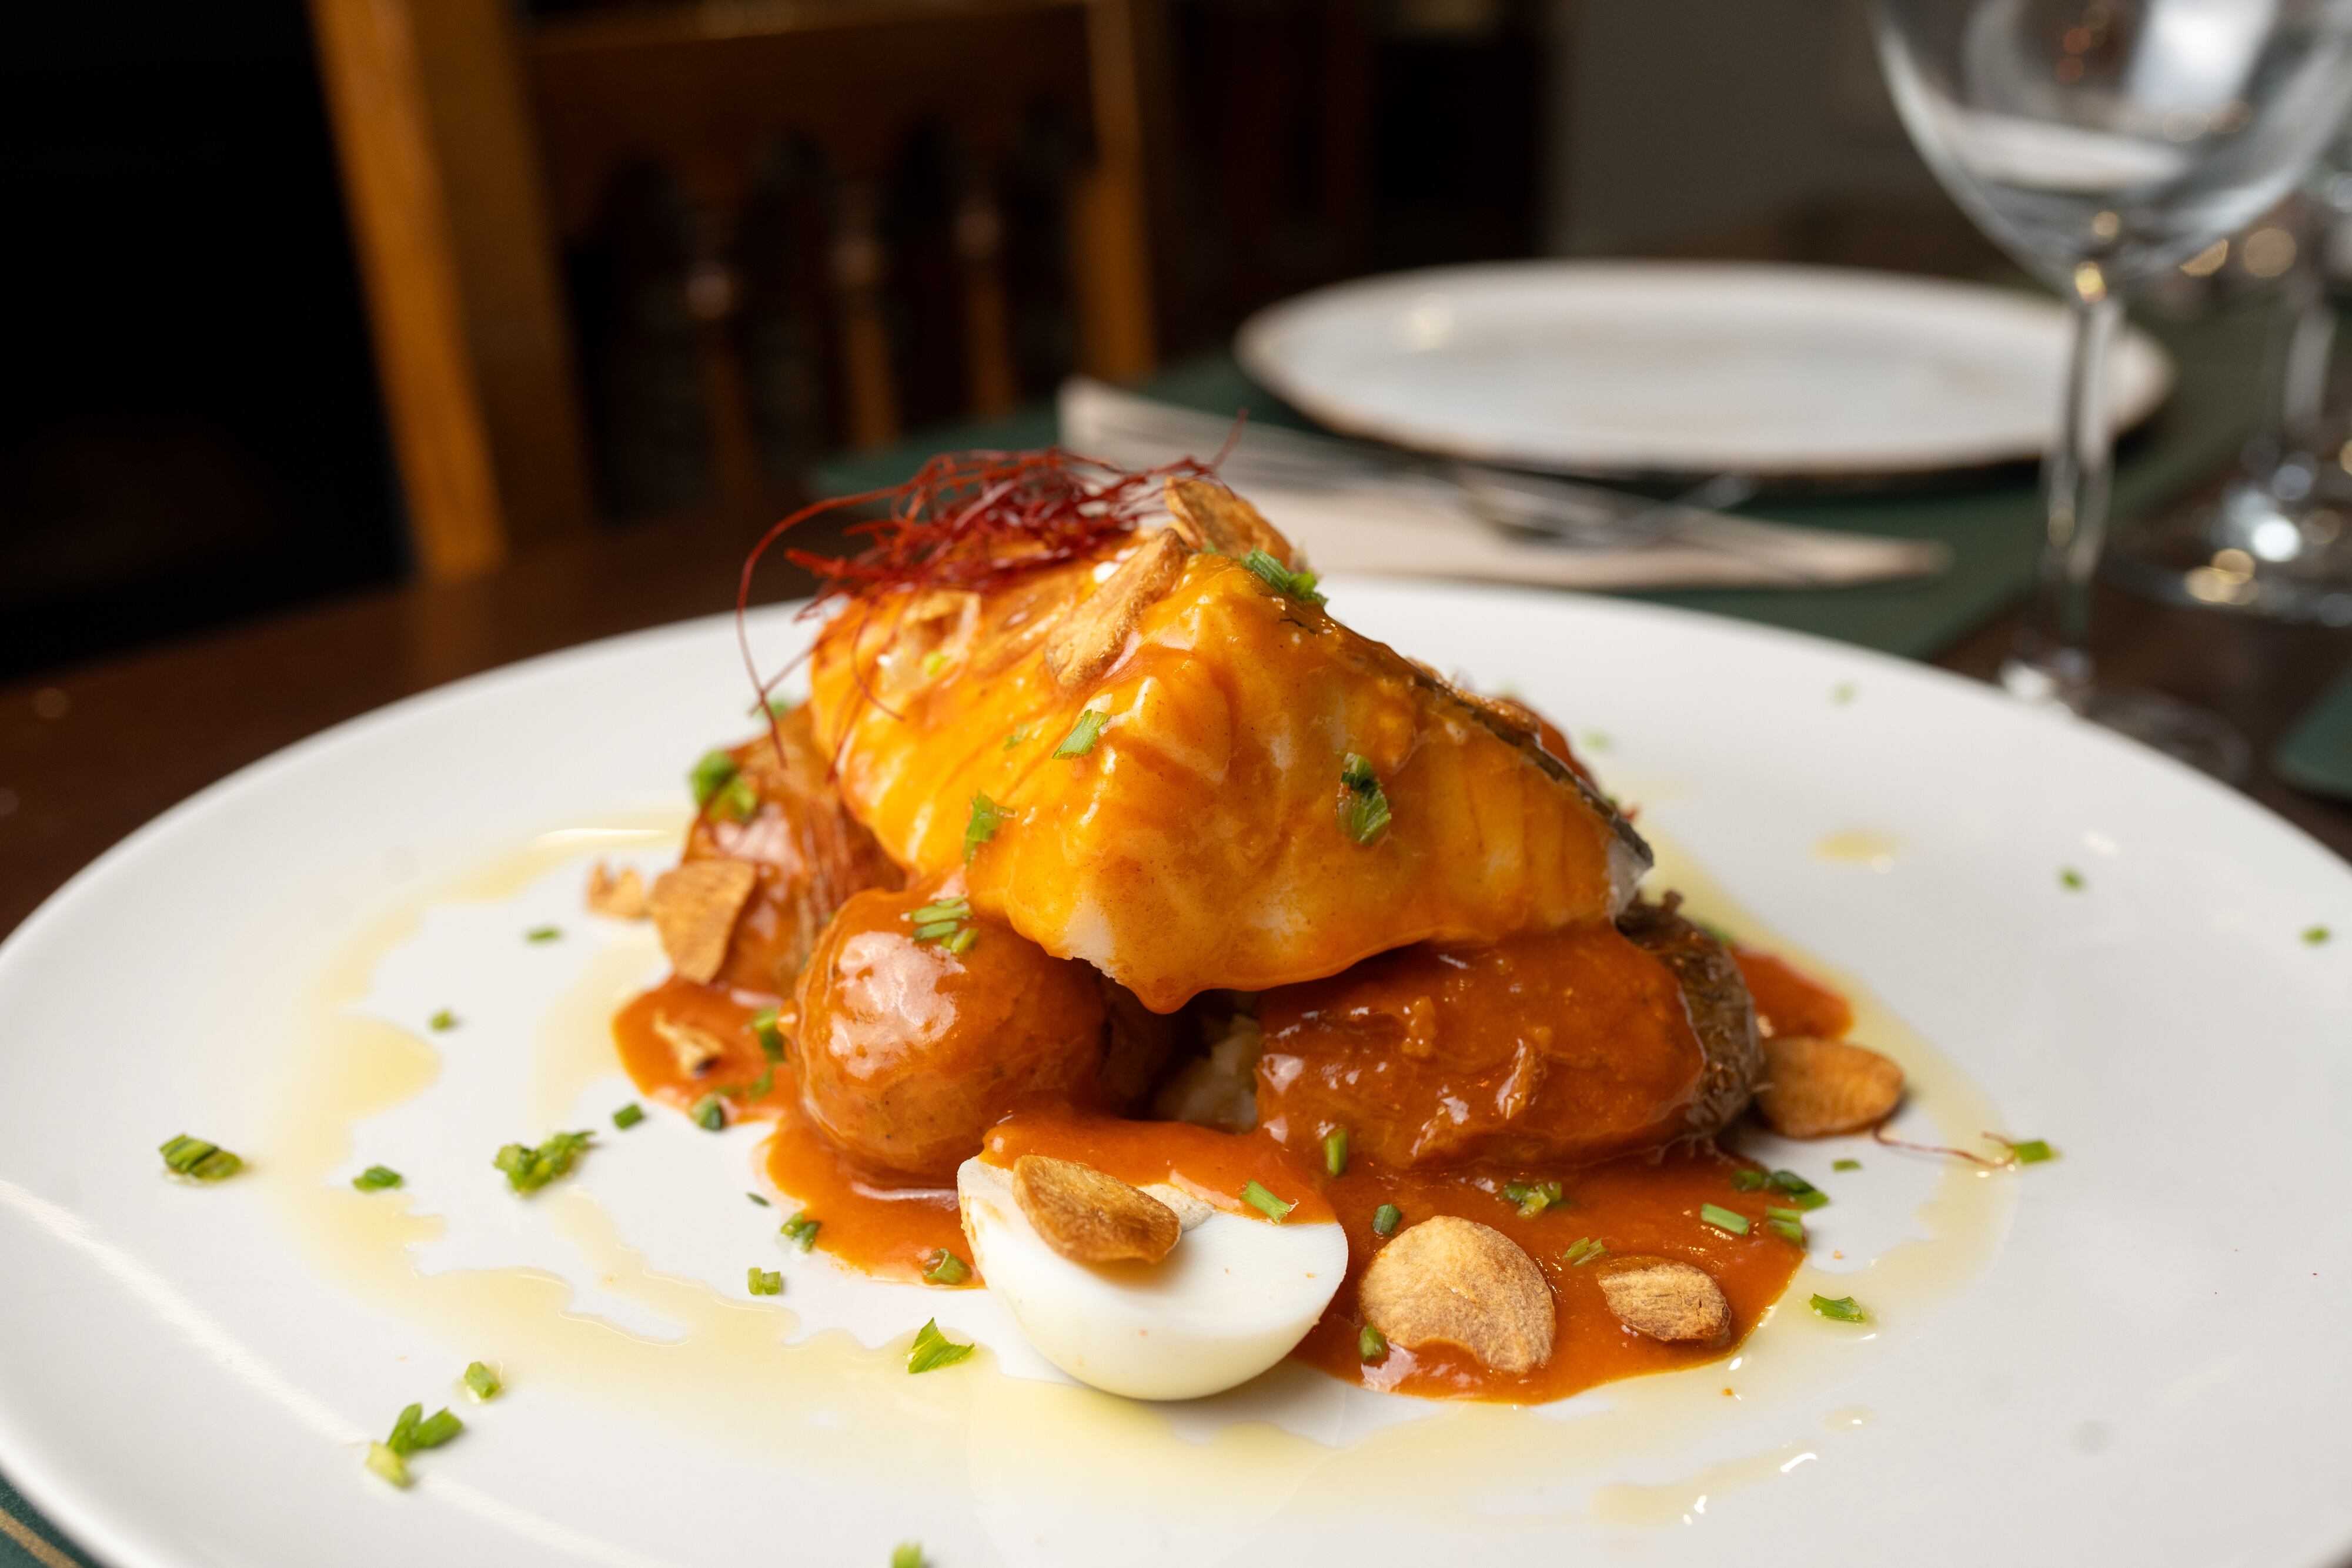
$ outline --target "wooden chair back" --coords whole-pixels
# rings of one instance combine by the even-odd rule
[[[419,567],[443,579],[480,571],[520,544],[588,528],[600,512],[582,385],[586,361],[563,264],[604,223],[617,183],[650,171],[671,196],[681,249],[677,305],[690,331],[710,482],[705,509],[751,518],[787,493],[763,451],[749,302],[779,278],[812,286],[827,381],[825,435],[800,450],[883,444],[900,433],[908,334],[888,318],[891,182],[918,136],[941,149],[958,340],[912,343],[915,352],[961,359],[961,411],[1003,413],[1020,394],[1004,261],[1013,225],[1030,207],[1007,197],[1040,110],[1056,110],[1079,137],[1060,246],[1078,332],[1077,365],[1098,376],[1133,376],[1154,360],[1133,0],[706,0],[518,20],[505,0],[310,0]],[[781,189],[796,219],[790,256],[774,243]]]

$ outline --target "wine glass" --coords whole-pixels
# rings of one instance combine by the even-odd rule
[[[2275,276],[2276,318],[2265,358],[2265,396],[2259,423],[2243,445],[2240,468],[2215,498],[2202,499],[2119,538],[2116,568],[2126,581],[2167,599],[2286,620],[2352,625],[2352,413],[2331,397],[2338,313],[2329,290],[2326,253],[2332,237],[2352,222],[2352,126],[2344,126],[2310,168],[2302,193],[2235,243],[2244,268],[2255,277]],[[2206,253],[2220,263],[2231,241]]]
[[[2111,444],[2101,384],[2104,356],[2128,290],[2243,226],[2283,196],[2352,106],[2352,0],[1877,0],[1874,19],[1879,51],[1898,110],[1916,145],[1945,187],[1990,237],[2064,297],[2072,339],[2059,430],[2043,466],[2047,525],[2035,592],[2001,682],[2020,697],[2060,704],[2223,777],[2242,777],[2248,758],[2243,737],[2220,718],[2152,693],[2119,691],[2095,683],[2087,641],[2090,592],[2106,533]]]

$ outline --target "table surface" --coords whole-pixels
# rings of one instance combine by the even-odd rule
[[[504,663],[602,636],[729,609],[746,540],[740,532],[706,528],[614,535],[545,549],[463,585],[420,584],[360,595],[283,618],[0,688],[0,935],[11,929],[76,871],[140,824],[207,784],[305,736],[404,695]],[[2352,859],[2352,806],[2304,793],[2279,780],[2266,766],[2271,747],[2352,655],[2352,632],[2258,623],[2213,611],[2163,606],[2111,589],[2102,592],[2095,639],[2105,672],[2117,680],[2168,691],[2226,715],[2246,730],[2263,761],[2248,792],[2343,855]],[[2010,619],[2002,615],[1943,652],[1936,663],[1989,678],[2007,644]],[[779,569],[771,585],[774,598],[806,591],[806,580]]]

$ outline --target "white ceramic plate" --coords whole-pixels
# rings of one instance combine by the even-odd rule
[[[1853,270],[1758,265],[1536,261],[1424,270],[1345,283],[1268,308],[1243,325],[1235,348],[1244,369],[1278,396],[1333,429],[1437,455],[1549,471],[1616,476],[1744,474],[1767,478],[1899,476],[2040,457],[2056,426],[2067,342],[2064,314],[2053,302],[2010,290]],[[2126,330],[2108,357],[2108,405],[2117,431],[2151,414],[2173,384],[2170,359],[2144,331]]]
[[[89,867],[0,948],[0,1471],[115,1568],[798,1562],[879,1567],[908,1539],[939,1568],[1008,1563],[2322,1563],[2352,1542],[2341,1461],[2352,1301],[2352,873],[2312,842],[2220,787],[2116,740],[1938,673],[1790,634],[1624,603],[1341,580],[1333,603],[1353,624],[1554,712],[1684,862],[1675,876],[1717,915],[1794,942],[1865,988],[1864,1032],[1906,1057],[1919,1094],[1899,1129],[1948,1142],[1984,1127],[2053,1140],[2058,1161],[1996,1175],[1857,1144],[1759,1147],[1832,1190],[1794,1292],[1729,1363],[1613,1385],[1541,1412],[1385,1400],[1291,1367],[1225,1399],[1175,1409],[1129,1405],[1045,1377],[982,1292],[872,1285],[776,1244],[777,1209],[753,1206],[755,1130],[703,1134],[667,1110],[621,1134],[604,1009],[658,965],[646,933],[581,912],[583,856],[661,863],[688,758],[745,724],[731,629],[709,621],[583,648],[444,688],[296,746],[175,809]],[[363,1448],[408,1400],[454,1404],[471,1425],[397,1493],[362,1469]],[[497,1144],[565,1124],[602,1129],[574,1177],[524,1200],[487,1163]],[[251,1170],[211,1188],[166,1181],[154,1145],[184,1130],[241,1151]],[[929,1314],[986,1353],[921,1378],[902,1370],[906,1334]],[[477,1410],[452,1381],[476,1357],[499,1364],[509,1392]],[[1855,1294],[1879,1316],[1857,1330],[1807,1312],[1811,1290]],[[362,1197],[347,1177],[377,1160],[408,1176],[402,1192]],[[781,1299],[744,1294],[751,1264],[787,1272]],[[775,653],[803,631],[772,612],[755,630]]]

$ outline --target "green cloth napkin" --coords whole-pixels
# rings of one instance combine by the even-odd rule
[[[1814,590],[1697,590],[1640,592],[1634,597],[1790,627],[1916,658],[1931,654],[1996,612],[2031,582],[2042,514],[2032,475],[2021,469],[1909,492],[1761,500],[1741,509],[1754,516],[1833,528],[1944,540],[1955,552],[1952,569],[1928,581]],[[2194,324],[2147,323],[2179,361],[2180,383],[2164,411],[2126,444],[2117,468],[2115,504],[2123,519],[2160,506],[2231,459],[2257,405],[2266,315],[2257,301]],[[849,494],[898,483],[936,452],[970,448],[1024,449],[1052,443],[1057,434],[1052,407],[1038,404],[1001,419],[940,427],[876,453],[833,463],[819,476],[826,494]],[[1246,380],[1228,355],[1218,353],[1171,365],[1141,383],[1140,392],[1226,416],[1246,406],[1252,419],[1311,430],[1312,424]],[[2352,677],[2347,677],[2280,752],[2282,774],[2352,795]],[[0,1568],[57,1568],[89,1564],[0,1478]]]
[[[1748,515],[1828,528],[1942,540],[1954,551],[1951,569],[1929,580],[1817,589],[1710,589],[1642,591],[1626,595],[1801,630],[1913,657],[1930,656],[1994,613],[2031,584],[2043,514],[2034,475],[2021,465],[1935,485],[1864,494],[1762,498],[1738,509]],[[2231,458],[2256,409],[2267,316],[2262,300],[2192,323],[2146,322],[2177,358],[2180,381],[2171,399],[2148,425],[2128,436],[2119,455],[2115,492],[2116,516],[2124,520],[2164,505]],[[898,484],[936,452],[968,448],[1023,448],[1045,444],[1057,434],[1051,406],[1036,405],[1002,418],[937,428],[877,452],[835,461],[820,471],[820,487],[829,495],[851,494]],[[1227,354],[1220,352],[1173,364],[1138,384],[1137,391],[1181,405],[1226,416],[1246,407],[1252,420],[1301,429],[1317,427],[1249,381]]]

